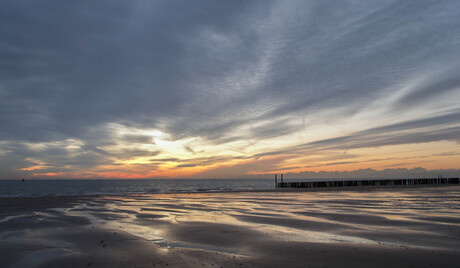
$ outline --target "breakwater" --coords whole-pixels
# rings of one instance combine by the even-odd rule
[[[313,181],[291,182],[284,182],[282,178],[279,183],[275,177],[275,188],[308,188],[331,187],[343,187],[366,186],[391,186],[414,185],[441,185],[460,184],[460,178],[434,178],[412,179],[386,179],[364,180],[347,180],[325,181]]]

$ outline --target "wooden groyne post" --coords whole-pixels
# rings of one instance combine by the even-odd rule
[[[282,185],[284,183],[283,178],[283,174],[280,174],[280,181],[278,184],[277,175],[279,174],[274,174],[275,176],[275,188],[279,188],[281,184]]]

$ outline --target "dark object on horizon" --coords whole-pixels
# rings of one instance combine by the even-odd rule
[[[341,187],[364,186],[384,186],[417,185],[441,185],[456,184],[460,184],[460,178],[447,178],[437,177],[439,178],[417,179],[392,179],[370,180],[350,180],[328,181],[316,181],[294,182],[281,182],[276,184],[275,188],[308,188],[331,187]]]
[[[26,181],[24,180],[26,179],[22,178],[22,182]]]
[[[275,188],[279,188],[277,186],[278,184],[277,179],[277,175],[279,174],[275,174]],[[283,183],[283,174],[280,174],[280,183]]]

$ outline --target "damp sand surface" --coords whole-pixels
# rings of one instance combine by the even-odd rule
[[[460,186],[440,186],[436,187],[370,188],[327,191],[286,191],[132,195],[114,196],[41,197],[33,198],[0,198],[0,259],[3,267],[453,267],[457,266],[460,255]]]

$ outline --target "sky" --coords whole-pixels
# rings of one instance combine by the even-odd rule
[[[430,171],[449,170],[460,175],[460,5],[457,0],[432,1],[418,0],[309,1],[305,0],[277,1],[218,1],[210,0],[188,1],[93,1],[6,0],[0,2],[0,178],[230,178],[270,176],[275,173],[301,174],[347,174],[361,170],[369,170],[375,173],[416,171],[423,175]]]

